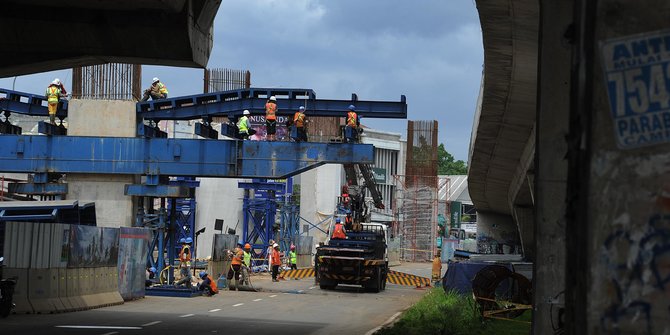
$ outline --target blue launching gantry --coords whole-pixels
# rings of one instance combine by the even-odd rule
[[[136,103],[137,137],[91,137],[67,136],[61,120],[67,116],[68,102],[63,100],[56,115],[61,121],[58,127],[40,121],[40,132],[48,136],[21,135],[21,128],[2,126],[0,132],[0,171],[35,174],[36,182],[22,184],[20,188],[36,192],[67,193],[67,184],[50,182],[47,175],[70,173],[95,174],[120,174],[142,176],[143,183],[126,185],[125,195],[162,199],[160,208],[145,215],[138,215],[137,224],[152,226],[156,231],[155,250],[168,250],[168,263],[173,264],[178,238],[185,234],[175,229],[180,203],[175,199],[193,199],[194,187],[188,183],[169,182],[177,177],[199,177],[284,179],[325,164],[372,164],[374,160],[374,146],[366,144],[299,142],[269,142],[230,140],[220,140],[217,131],[210,125],[214,116],[238,117],[246,108],[254,114],[264,114],[265,101],[271,96],[277,97],[278,115],[291,115],[301,106],[306,106],[310,117],[319,116],[344,117],[349,104],[356,105],[358,114],[367,118],[407,118],[407,104],[404,96],[397,102],[358,100],[356,93],[348,100],[319,100],[311,89],[287,89],[252,88],[210,93]],[[32,94],[0,89],[0,111],[4,112],[5,124],[9,124],[9,116],[14,113],[47,117],[46,97]],[[170,139],[157,125],[161,120],[199,120],[194,132],[204,139]],[[286,220],[299,216],[291,210],[289,205],[279,203],[276,208],[285,208]],[[171,199],[172,218],[168,219],[165,199]],[[296,230],[296,221],[285,225],[287,231]],[[232,131],[222,124],[222,134],[230,135]],[[159,265],[165,260],[153,259],[149,263]]]

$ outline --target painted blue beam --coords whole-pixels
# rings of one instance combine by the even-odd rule
[[[0,110],[14,113],[38,116],[48,116],[47,98],[43,95],[39,95],[0,88]],[[68,106],[68,101],[64,99],[61,99],[59,108],[56,114],[58,117],[63,118],[67,116]]]
[[[259,95],[258,92],[275,93],[288,93],[284,95],[276,94],[278,109],[277,114],[286,116],[294,114],[301,105],[306,107],[308,116],[331,117],[345,117],[349,105],[354,104],[358,114],[366,118],[398,118],[405,119],[407,115],[407,108],[406,99],[404,94],[398,102],[378,101],[362,101],[353,93],[351,100],[331,100],[317,99],[313,91],[306,89],[264,89],[253,88],[239,90],[209,93],[189,96],[172,98],[138,103],[136,109],[139,120],[186,120],[222,116],[241,115],[246,108],[253,114],[265,114],[265,104],[269,95]],[[312,92],[301,97],[298,92]]]
[[[39,173],[48,172],[180,176],[191,176],[233,178],[262,178],[275,179],[288,177],[328,163],[343,164],[371,164],[374,160],[374,147],[367,144],[314,143],[239,141],[184,139],[92,137],[64,136],[44,136],[0,135],[0,171],[22,173]]]
[[[195,189],[187,186],[179,185],[154,185],[134,184],[125,185],[124,192],[125,195],[138,196],[143,196],[163,198],[191,198],[195,196]]]
[[[64,183],[8,183],[8,192],[13,193],[29,195],[63,195],[68,193],[68,184]]]

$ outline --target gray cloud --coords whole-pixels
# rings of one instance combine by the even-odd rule
[[[481,35],[476,9],[471,1],[420,0],[414,1],[386,0],[256,0],[223,0],[215,21],[214,46],[208,67],[248,69],[252,72],[252,85],[262,87],[297,87],[314,89],[320,98],[348,99],[353,91],[363,100],[399,100],[401,94],[407,95],[410,119],[419,120],[437,119],[440,124],[440,140],[456,158],[466,160],[473,116],[480,82],[483,59]],[[144,85],[148,86],[150,78],[157,76],[169,86],[171,96],[194,94],[202,92],[202,69],[144,66],[143,71]],[[52,73],[18,77],[17,90],[40,93],[56,75],[69,84],[69,69]],[[406,130],[406,120],[364,119],[364,125],[404,134]],[[0,87],[11,88],[12,78],[0,79]]]

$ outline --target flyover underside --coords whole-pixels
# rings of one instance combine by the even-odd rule
[[[530,169],[534,150],[528,150],[534,143],[530,137],[534,126],[536,105],[536,86],[539,8],[535,1],[521,0],[496,2],[488,1],[477,1],[483,35],[485,58],[485,66],[481,104],[480,116],[473,132],[468,183],[471,197],[477,210],[513,215],[513,210],[518,198],[526,207],[531,197],[524,174]]]
[[[69,136],[40,136],[0,135],[0,171],[22,173],[67,173],[172,176],[188,176],[234,178],[266,178],[275,179],[288,177],[328,163],[347,164],[369,164],[374,162],[374,146],[365,144],[345,144],[207,140],[151,138],[153,139],[110,137],[104,138]]]
[[[156,0],[133,1],[129,0],[109,1],[66,1],[66,4],[35,0],[31,1],[3,1],[0,5],[0,29],[3,33],[3,51],[0,55],[0,77],[19,75],[110,62],[198,67],[206,66],[212,46],[212,23],[221,1],[216,0],[167,2]]]

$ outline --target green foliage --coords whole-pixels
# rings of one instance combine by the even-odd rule
[[[435,288],[429,292],[416,304],[406,311],[392,327],[380,329],[375,335],[404,335],[449,334],[453,335],[478,334],[530,334],[530,327],[528,323],[500,320],[493,320],[482,322],[479,314],[475,308],[474,300],[469,296],[464,296],[454,292],[445,293],[442,288]],[[514,320],[523,321],[530,321],[530,311]]]
[[[467,166],[465,162],[461,160],[454,161],[456,160],[450,153],[445,150],[444,144],[439,144],[437,153],[438,173],[440,175],[463,175],[467,174]]]

